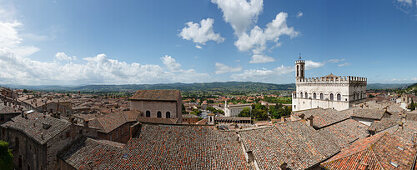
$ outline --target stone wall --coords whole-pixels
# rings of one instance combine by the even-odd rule
[[[170,118],[176,118],[180,119],[181,117],[181,105],[176,102],[170,101],[130,101],[131,107],[131,109],[135,110],[140,111],[143,113],[143,117],[146,117],[146,111],[150,111],[150,117],[155,118],[157,118],[157,112],[160,111],[162,115],[162,118],[166,118],[166,112],[170,112]]]

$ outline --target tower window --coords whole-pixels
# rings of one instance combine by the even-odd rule
[[[300,92],[300,98],[303,98],[303,94],[304,93]]]
[[[157,117],[160,118],[162,117],[162,114],[159,110],[157,113]]]
[[[320,100],[323,100],[324,98],[324,97],[323,93],[320,93]]]
[[[332,92],[330,95],[330,100],[333,101],[334,100],[334,96]]]
[[[166,112],[166,118],[170,118],[170,112]]]
[[[317,98],[316,93],[313,93],[313,99],[316,99]]]
[[[150,117],[150,111],[146,111],[146,117]]]
[[[337,101],[341,101],[341,95],[339,94],[337,94]]]
[[[308,96],[308,93],[306,91],[305,93],[305,97],[307,100]]]

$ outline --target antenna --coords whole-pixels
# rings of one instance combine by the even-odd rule
[[[301,53],[299,53],[299,58],[301,61]]]

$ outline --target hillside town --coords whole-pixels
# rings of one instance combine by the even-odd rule
[[[413,93],[397,93],[390,91],[366,91],[366,78],[346,77],[331,75],[317,78],[305,78],[304,59],[296,61],[296,89],[292,94],[292,103],[287,103],[289,96],[269,95],[241,96],[219,96],[208,98],[183,98],[180,90],[138,90],[129,97],[95,95],[78,92],[63,93],[4,88],[0,88],[0,118],[1,128],[0,139],[9,143],[15,169],[59,169],[63,170],[76,169],[415,169],[417,154],[417,115],[414,102],[417,98]]]

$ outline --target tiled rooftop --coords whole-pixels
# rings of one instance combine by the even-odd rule
[[[312,114],[313,118],[313,126],[317,128],[321,128],[344,120],[349,118],[352,114],[352,110],[341,111],[333,110],[335,109],[330,109],[314,108],[316,109],[312,109],[303,111],[296,112],[292,115],[298,117],[303,114],[304,114],[304,118],[309,118]]]
[[[32,138],[41,144],[45,143],[58,134],[67,128],[72,124],[65,120],[56,118],[36,112],[32,112],[27,114],[27,118],[25,118],[20,115],[15,117],[10,121],[6,122],[0,126],[4,127],[17,130],[22,132],[28,136]]]
[[[177,101],[180,97],[181,94],[179,90],[139,90],[129,99],[138,100],[155,100],[172,101]]]
[[[325,162],[321,164],[324,168],[329,169],[411,169],[416,152],[416,148],[401,142],[398,137],[393,136],[388,133],[381,133],[374,136],[364,139],[358,141],[353,144],[349,147],[343,150],[337,155]]]
[[[327,127],[320,129],[320,133],[327,133],[331,135],[336,143],[337,144],[342,148],[347,146],[351,144],[353,142],[359,139],[365,138],[365,137],[369,136],[368,130],[368,126],[365,125],[355,120],[351,119],[348,119],[343,121]]]
[[[276,169],[284,162],[288,164],[288,168],[293,169],[304,169],[309,168],[337,153],[340,149],[332,140],[331,136],[325,136],[307,125],[302,121],[297,121],[295,122],[289,122],[277,124],[272,127],[263,128],[248,130],[243,130],[238,132],[241,136],[247,150],[252,151],[258,164],[260,169]]]

